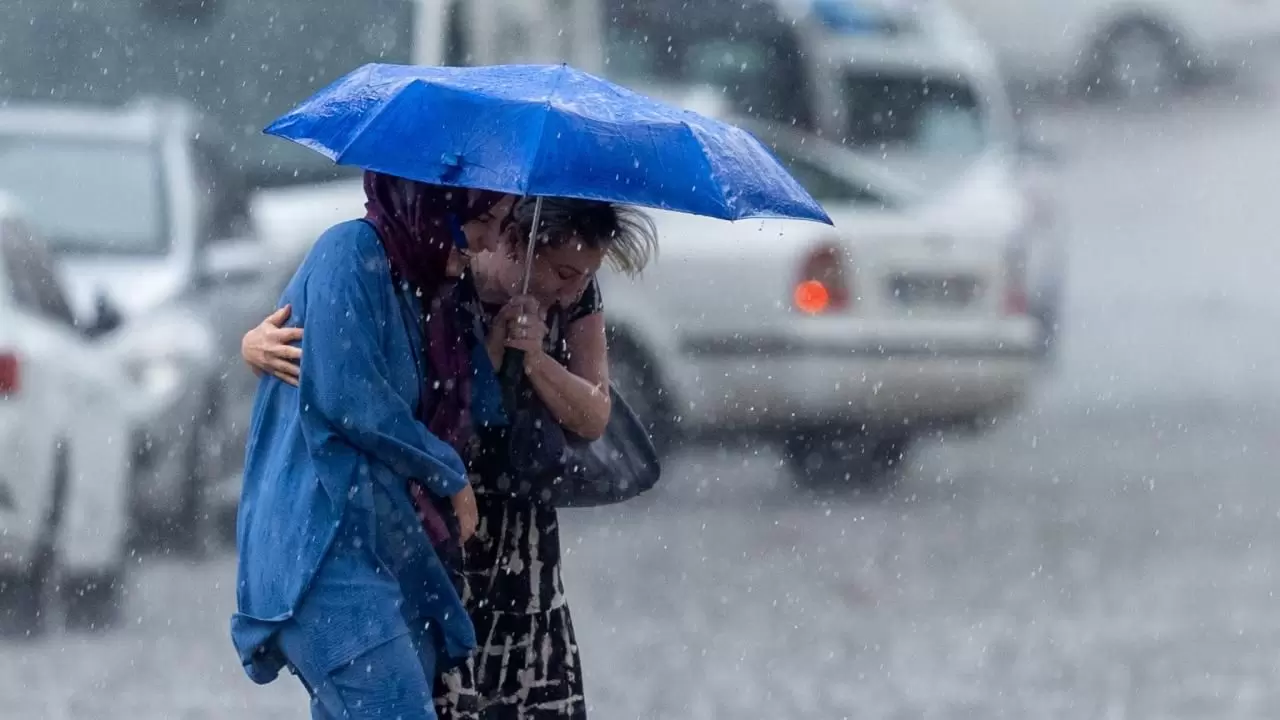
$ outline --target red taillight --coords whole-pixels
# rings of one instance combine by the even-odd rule
[[[805,314],[817,314],[846,309],[850,306],[852,300],[851,283],[845,270],[844,251],[836,245],[823,245],[812,250],[805,259],[793,290],[793,306]]]
[[[0,352],[0,396],[16,394],[20,388],[20,381],[19,364],[17,356],[11,353]]]

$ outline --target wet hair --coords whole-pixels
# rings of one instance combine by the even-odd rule
[[[594,249],[604,248],[606,259],[611,267],[630,276],[638,275],[657,253],[658,245],[656,225],[647,214],[630,206],[591,200],[547,197],[543,199],[543,203],[538,240],[539,244],[553,248],[561,247],[574,240]],[[535,204],[534,198],[524,198],[516,205],[512,216],[516,233],[510,237],[510,242],[526,244],[532,227]]]

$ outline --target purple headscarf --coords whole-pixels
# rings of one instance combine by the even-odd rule
[[[375,172],[365,172],[366,220],[375,228],[389,260],[394,282],[408,282],[422,298],[425,317],[425,351],[429,372],[422,387],[418,415],[431,432],[463,454],[470,437],[471,368],[467,326],[460,322],[456,294],[451,290],[455,279],[446,277],[447,264],[460,226],[486,213],[505,196],[498,193],[482,192],[469,204],[467,190],[427,184]],[[414,499],[426,528],[436,543],[448,534],[431,503],[424,497],[418,482],[412,484]]]
[[[458,326],[455,299],[450,291],[454,278],[446,277],[447,263],[454,245],[454,230],[490,210],[504,196],[484,191],[469,204],[467,190],[426,184],[376,172],[365,172],[366,219],[375,228],[388,257],[393,277],[398,282],[407,282],[422,296],[427,319],[426,351],[431,378],[423,389],[422,418],[432,432],[461,452],[469,438],[470,375],[469,346],[463,334],[470,329]]]

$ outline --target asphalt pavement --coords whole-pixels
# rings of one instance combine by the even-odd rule
[[[817,496],[795,489],[772,448],[736,446],[694,450],[674,462],[659,492],[623,508],[564,513],[567,576],[594,717],[615,719],[840,718],[1264,718],[1279,708],[1280,615],[1273,567],[1280,542],[1280,295],[1275,188],[1280,187],[1280,106],[1267,88],[1224,89],[1162,111],[1135,113],[1097,107],[1045,110],[1045,132],[1063,144],[1063,211],[1073,230],[1062,356],[1026,408],[979,439],[927,443],[913,456],[900,487],[884,497]],[[104,635],[53,634],[34,642],[0,645],[0,716],[19,718],[304,718],[305,698],[291,677],[261,688],[244,679],[228,640],[235,562],[225,556],[195,566],[153,558],[140,559],[124,628]]]

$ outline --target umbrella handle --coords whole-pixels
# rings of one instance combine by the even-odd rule
[[[502,393],[503,402],[509,418],[513,418],[517,408],[517,392],[524,369],[525,351],[507,347],[504,353],[499,376]]]
[[[514,418],[517,407],[517,389],[524,370],[525,354],[522,350],[507,348],[504,353],[499,375],[504,405],[510,418]],[[529,236],[521,293],[527,295],[530,282],[537,234],[540,224],[543,207],[543,196],[537,196],[535,200],[533,220]]]

